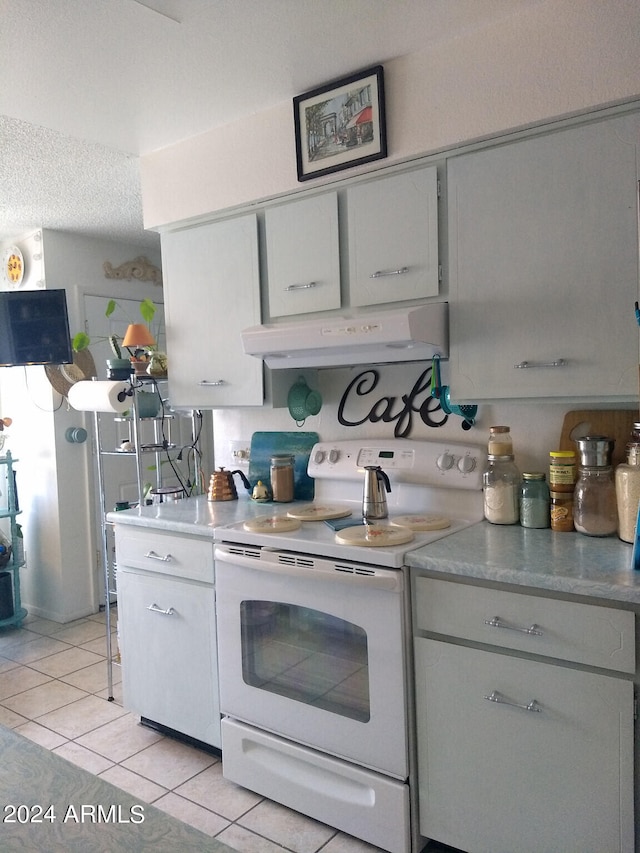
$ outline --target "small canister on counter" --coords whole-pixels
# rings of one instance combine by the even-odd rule
[[[573,514],[573,494],[566,492],[559,492],[551,490],[550,495],[550,524],[552,531],[559,532],[572,532],[574,529]]]
[[[278,454],[271,457],[271,462],[270,471],[272,495],[274,502],[291,502],[294,498],[294,456],[291,454]]]
[[[491,524],[517,524],[519,517],[520,472],[514,463],[512,455],[488,455],[488,464],[483,476],[483,490],[484,516]]]
[[[522,474],[523,480],[520,491],[520,522],[522,527],[531,528],[547,528],[550,524],[550,495],[545,474],[540,472],[526,472]]]
[[[635,541],[637,519],[640,502],[640,439],[634,435],[636,426],[640,428],[640,424],[635,424],[631,442],[626,445],[626,462],[618,465],[615,470],[615,484],[618,515],[618,535],[621,540],[631,543]]]
[[[513,455],[513,448],[512,439],[509,426],[490,426],[487,452],[489,456],[502,456]]]
[[[576,464],[576,455],[575,451],[568,451],[558,450],[549,452],[550,461],[549,464],[549,486],[551,491],[572,493],[575,488],[577,471]]]

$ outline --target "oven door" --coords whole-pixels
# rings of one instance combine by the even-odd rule
[[[408,760],[405,677],[404,572],[263,549],[223,545],[216,547],[216,586],[219,650],[219,677],[222,713],[298,742],[403,780],[408,776]]]

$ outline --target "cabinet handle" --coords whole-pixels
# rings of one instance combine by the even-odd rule
[[[145,557],[151,559],[163,562],[171,562],[173,558],[171,554],[167,554],[163,556],[158,555],[155,551],[151,550],[145,554]]]
[[[198,384],[201,386],[213,386],[218,387],[227,384],[225,380],[221,379],[217,380],[200,380]]]
[[[524,360],[514,365],[514,369],[528,369],[551,368],[559,368],[567,366],[568,362],[566,359],[561,358],[548,362],[541,362]]]
[[[499,628],[521,632],[533,636],[543,636],[543,632],[540,630],[538,625],[534,623],[530,627],[525,628],[509,625],[501,621],[500,617],[496,616],[489,620],[484,620],[484,624],[491,627]]]
[[[168,609],[164,610],[160,608],[157,604],[153,603],[146,608],[150,611],[164,615],[170,616],[174,615],[175,611],[173,607],[169,607]]]
[[[494,703],[507,705],[525,710],[531,712],[541,712],[542,710],[536,699],[531,700],[527,705],[510,701],[502,696],[499,692],[494,690],[490,695],[484,696],[484,699]]]
[[[409,272],[409,267],[405,266],[395,270],[381,271],[377,271],[371,274],[370,278],[374,279],[377,278],[395,275],[400,275],[405,274]]]
[[[316,281],[312,281],[307,283],[300,283],[292,284],[284,288],[285,292],[289,292],[304,289],[311,289],[317,287],[318,283]]]

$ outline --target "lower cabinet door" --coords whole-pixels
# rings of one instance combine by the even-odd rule
[[[146,573],[137,574],[120,568],[117,575],[118,601],[118,616],[122,664],[124,704],[126,708],[156,722],[219,748],[221,744],[215,620],[215,598],[213,586],[184,581]]]
[[[534,851],[573,853],[629,853],[634,850],[633,785],[633,685],[627,680],[421,638],[415,640],[416,666],[420,834],[472,853],[530,853]]]

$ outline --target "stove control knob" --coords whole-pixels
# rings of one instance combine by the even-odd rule
[[[338,450],[336,449],[331,449],[329,452],[329,462],[332,463],[336,463],[338,460],[340,455]]]
[[[455,460],[453,455],[447,452],[445,452],[439,456],[436,463],[439,470],[444,471],[451,469],[453,465]]]
[[[458,469],[464,474],[472,472],[476,466],[476,461],[475,457],[465,455],[459,459],[458,464]]]
[[[325,456],[325,452],[322,450],[317,450],[314,454],[313,460],[314,464],[318,464],[317,465],[321,464],[324,460]]]

